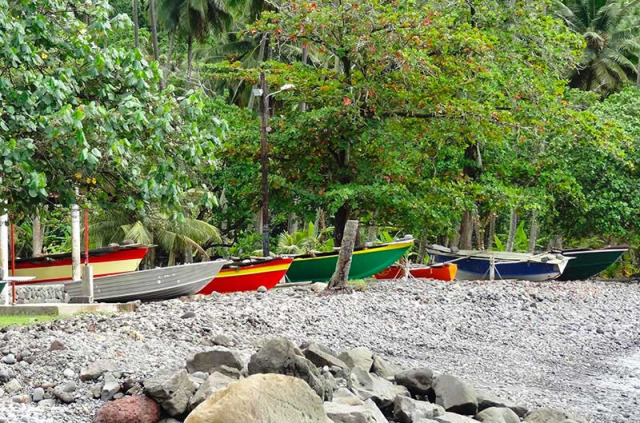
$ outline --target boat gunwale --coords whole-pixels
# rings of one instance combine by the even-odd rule
[[[138,249],[147,249],[155,248],[155,245],[137,244],[131,244],[127,245],[120,245],[116,247],[104,247],[89,250],[89,257],[97,257],[116,252]],[[56,253],[30,257],[16,258],[16,264],[29,263],[36,263],[45,262],[43,263],[71,258],[71,252],[65,252],[63,253]],[[84,257],[85,253],[83,250],[80,257]]]
[[[415,239],[399,240],[394,242],[371,246],[361,246],[354,248],[353,254],[363,254],[367,252],[385,251],[398,249],[395,247],[404,248],[415,243]],[[291,258],[295,261],[314,260],[312,259],[330,257],[339,255],[339,249],[331,252],[322,252],[315,254],[307,253],[309,254],[293,255],[283,255],[284,257]]]

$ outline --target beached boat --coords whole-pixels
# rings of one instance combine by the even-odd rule
[[[196,294],[209,283],[218,273],[224,264],[228,264],[229,260],[218,260],[205,262],[180,265],[94,278],[94,300],[104,302],[120,302],[138,300],[163,300]],[[82,296],[82,281],[65,283],[65,289],[71,298]]]
[[[213,292],[226,293],[231,292],[250,291],[254,291],[263,286],[268,289],[272,288],[282,279],[289,268],[293,259],[289,258],[277,257],[279,258],[263,258],[240,261],[235,261],[231,263],[224,265],[222,269],[213,280],[202,289],[199,294],[209,295]]]
[[[580,280],[589,278],[595,276],[613,264],[625,253],[630,249],[625,246],[619,246],[615,247],[608,247],[597,249],[570,249],[559,251],[563,256],[569,257],[573,257],[558,280]]]
[[[412,265],[406,269],[402,266],[396,264],[374,275],[376,279],[402,279],[405,275],[405,271],[408,270],[410,276],[419,279],[433,279],[445,281],[450,281],[454,280],[457,272],[457,265],[453,264],[428,265]]]
[[[354,250],[349,275],[349,280],[366,278],[372,276],[396,262],[414,243],[413,237],[386,244],[371,246],[359,247]],[[319,282],[328,282],[335,271],[338,258],[339,251],[295,256],[286,275],[287,282],[304,282],[308,281]]]
[[[72,279],[72,268],[71,253],[61,253],[59,254],[52,254],[35,257],[21,258],[16,259],[16,267],[15,276],[35,276],[35,279],[22,282],[15,282],[16,285],[29,284],[42,284],[61,283]],[[150,247],[137,244],[131,245],[122,245],[89,250],[89,263],[93,267],[94,277],[113,275],[135,271]],[[84,252],[80,258],[84,264]]]
[[[449,248],[437,245],[432,245],[427,249],[432,263],[452,263],[457,265],[458,269],[456,278],[460,280],[487,280],[491,279],[492,262],[494,279],[510,279],[534,281],[543,281],[555,279],[561,275],[567,265],[569,258],[557,253],[530,254],[524,253],[513,253],[490,251],[458,250],[454,252]]]

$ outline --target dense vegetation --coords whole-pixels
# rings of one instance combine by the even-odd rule
[[[616,243],[637,244],[640,232],[640,128],[639,53],[640,2],[629,0],[577,0],[529,2],[512,0],[367,0],[267,1],[215,0],[122,0],[85,2],[0,0],[0,195],[21,224],[22,254],[31,253],[26,237],[36,214],[47,220],[48,251],[64,247],[60,209],[76,202],[92,210],[94,242],[105,242],[129,238],[162,244],[158,260],[190,260],[193,255],[250,254],[260,248],[260,133],[259,98],[252,96],[262,70],[273,93],[286,83],[296,88],[270,97],[269,168],[272,248],[287,251],[329,248],[340,241],[347,218],[362,221],[361,240],[385,239],[390,234],[411,233],[424,243],[437,241],[462,247],[528,249],[564,245],[598,246]]]

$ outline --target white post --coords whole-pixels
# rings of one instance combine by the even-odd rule
[[[71,233],[72,245],[72,281],[79,281],[82,279],[81,258],[80,243],[81,245],[80,234],[80,207],[75,203],[71,208],[71,219],[72,229]]]
[[[91,265],[82,266],[82,296],[87,298],[87,303],[93,303],[94,294],[93,273],[93,269]]]
[[[8,223],[9,219],[7,214],[0,215],[0,266],[3,270],[3,273],[6,279],[10,276],[9,262],[8,227]],[[9,282],[5,287],[2,292],[2,298],[5,305],[10,305],[10,297],[9,293],[10,289]]]
[[[489,276],[491,281],[493,281],[495,278],[495,258],[493,254],[490,254],[490,263]]]

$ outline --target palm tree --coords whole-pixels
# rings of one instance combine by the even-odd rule
[[[634,15],[640,4],[640,0],[567,0],[563,2],[556,0],[556,13],[566,24],[569,28],[583,36],[586,42],[586,46],[580,62],[571,74],[569,84],[572,87],[599,93],[603,98],[619,89],[627,82],[634,81],[638,74],[636,66],[640,52],[640,25]]]

